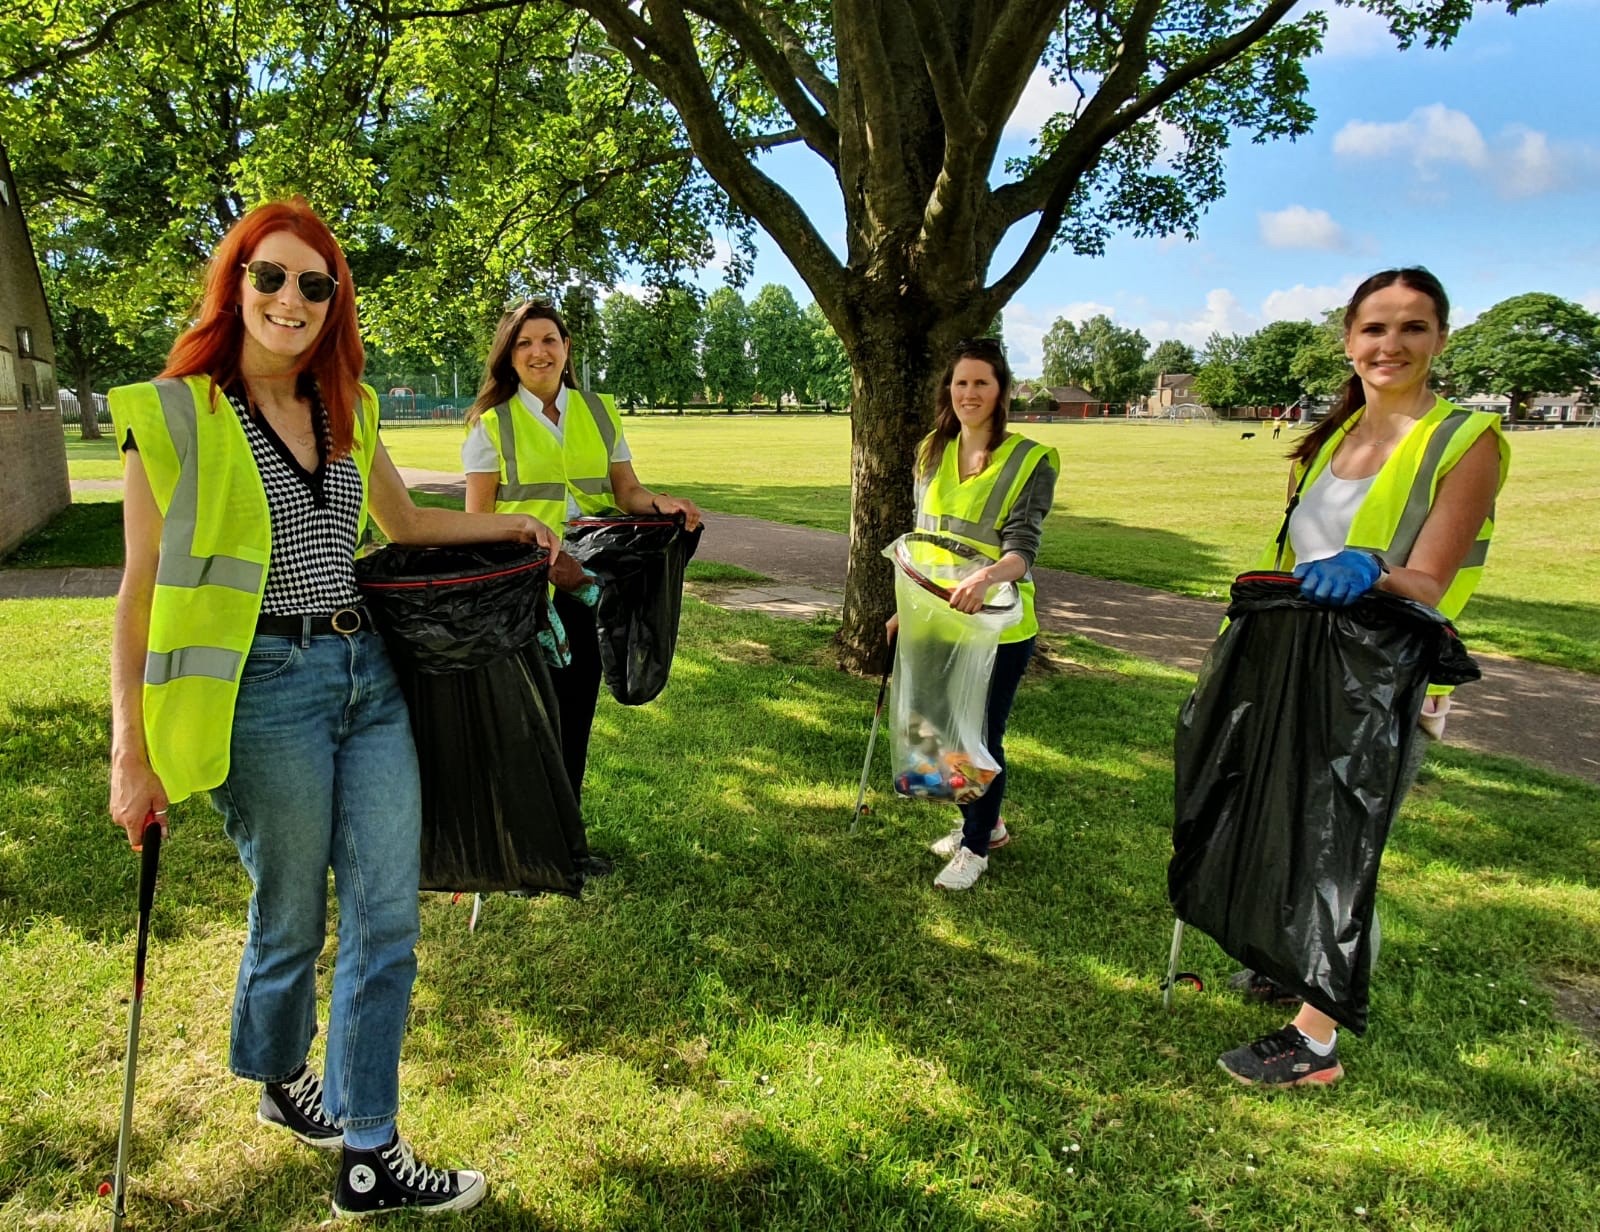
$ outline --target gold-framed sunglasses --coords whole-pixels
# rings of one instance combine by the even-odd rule
[[[258,259],[242,265],[253,288],[263,295],[276,294],[283,286],[291,273],[296,275],[299,294],[309,303],[323,303],[331,299],[337,288],[337,280],[327,273],[319,271],[292,271],[273,261]]]

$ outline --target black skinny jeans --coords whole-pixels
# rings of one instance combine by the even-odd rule
[[[1005,791],[1006,769],[1003,741],[1007,723],[1017,690],[1036,646],[1036,636],[1023,641],[1000,644],[990,682],[985,716],[985,743],[991,755],[1000,766],[1000,772],[982,796],[972,803],[960,806],[963,819],[962,845],[978,855],[987,856],[990,834],[999,819]]]

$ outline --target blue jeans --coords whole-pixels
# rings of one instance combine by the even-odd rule
[[[974,802],[959,806],[963,819],[962,845],[981,857],[988,854],[990,833],[999,820],[1005,790],[1006,768],[1003,741],[1008,719],[1016,693],[1035,648],[1037,637],[1031,637],[1023,641],[1000,644],[990,681],[985,720],[985,743],[991,755],[1000,766],[1000,771],[985,793]]]
[[[308,638],[256,636],[243,671],[232,731],[230,776],[212,795],[254,885],[234,1004],[229,1068],[239,1077],[266,1082],[285,1081],[305,1062],[316,1030],[316,964],[326,937],[327,873],[332,868],[339,909],[339,944],[328,1025],[325,1110],[347,1130],[373,1130],[393,1122],[397,1109],[400,1047],[415,973],[419,915],[420,794],[416,754],[404,700],[380,637],[363,631],[349,638],[335,634]]]

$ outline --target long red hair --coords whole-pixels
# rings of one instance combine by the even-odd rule
[[[302,196],[263,204],[250,211],[227,232],[211,259],[196,322],[176,339],[160,377],[210,376],[216,386],[226,389],[238,383],[244,331],[241,309],[242,267],[266,236],[288,231],[322,255],[338,285],[319,336],[299,367],[300,384],[314,380],[328,415],[330,461],[349,455],[353,445],[355,414],[364,362],[351,271],[340,246],[329,228]]]

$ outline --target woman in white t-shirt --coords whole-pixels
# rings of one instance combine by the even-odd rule
[[[1344,346],[1354,371],[1340,400],[1330,414],[1297,442],[1290,458],[1288,540],[1269,545],[1257,568],[1292,568],[1307,599],[1330,606],[1350,605],[1377,588],[1426,604],[1455,620],[1479,582],[1494,528],[1494,501],[1509,467],[1509,449],[1496,414],[1465,411],[1435,394],[1429,386],[1431,363],[1444,349],[1448,328],[1448,299],[1432,273],[1416,267],[1381,271],[1358,286],[1344,312]],[[1219,1057],[1222,1067],[1244,1084],[1290,1085],[1332,1083],[1344,1073],[1336,1054],[1336,1020],[1303,1004],[1291,1024]],[[1294,1003],[1261,975],[1246,970],[1232,981],[1251,1000]],[[1430,696],[1420,721],[1431,736],[1442,734],[1448,693]],[[1418,740],[1400,792],[1408,791],[1427,742]]]
[[[636,476],[613,397],[579,390],[571,368],[571,337],[561,313],[549,302],[529,301],[506,313],[498,327],[479,391],[467,414],[468,433],[462,449],[467,511],[528,513],[557,529],[573,517],[621,513],[682,515],[691,530],[699,525],[701,513],[692,501],[647,489]],[[571,658],[568,666],[551,669],[558,701],[563,758],[574,792],[580,799],[588,742],[602,674],[593,609],[560,587],[560,557],[551,570],[558,582],[554,608],[565,629]]]

